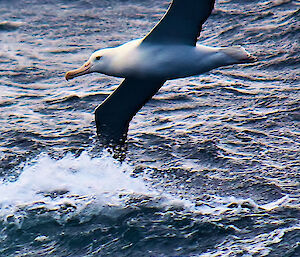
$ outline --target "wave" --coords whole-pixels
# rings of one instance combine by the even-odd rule
[[[0,194],[3,196],[0,201],[0,215],[2,219],[7,221],[8,217],[15,216],[14,220],[19,220],[18,214],[20,210],[38,208],[45,208],[49,210],[56,209],[63,205],[76,206],[76,214],[81,210],[78,205],[89,206],[93,201],[95,206],[110,206],[122,204],[122,195],[137,193],[147,193],[147,188],[143,183],[136,179],[131,178],[128,173],[129,167],[124,164],[119,164],[111,157],[106,154],[99,158],[91,158],[85,151],[77,158],[70,154],[59,160],[55,160],[44,154],[40,155],[37,159],[26,165],[18,178],[12,182],[2,182],[0,189]]]
[[[104,207],[111,206],[125,208],[126,202],[132,198],[136,199],[139,197],[151,199],[161,203],[157,208],[162,208],[169,204],[171,209],[175,206],[197,213],[219,215],[237,207],[242,208],[271,210],[287,203],[292,200],[286,196],[273,202],[267,204],[259,205],[250,199],[239,199],[235,197],[227,197],[213,196],[200,198],[195,202],[153,188],[150,182],[148,185],[146,177],[137,177],[134,173],[134,168],[125,162],[121,163],[113,158],[105,149],[101,157],[91,157],[86,151],[77,157],[72,154],[68,154],[61,159],[57,160],[51,158],[45,153],[26,164],[23,169],[19,171],[20,175],[12,181],[2,180],[0,187],[0,193],[2,196],[0,200],[0,219],[3,221],[8,221],[8,217],[16,216],[14,220],[20,220],[24,214],[24,210],[32,209],[36,208],[40,209],[57,210],[63,205],[75,206],[75,216],[84,209],[92,206],[93,211],[98,208],[97,212],[102,212]]]
[[[3,180],[0,186],[0,223],[2,227],[0,234],[0,253],[11,257],[16,251],[21,252],[24,245],[24,255],[29,248],[36,249],[35,254],[41,256],[54,252],[59,255],[69,250],[71,256],[80,256],[88,254],[118,254],[121,248],[127,249],[123,254],[141,254],[139,248],[133,245],[150,248],[159,255],[163,252],[168,256],[168,247],[163,247],[168,241],[174,254],[184,254],[192,251],[194,247],[198,248],[204,255],[210,253],[214,256],[222,256],[224,249],[222,242],[234,253],[237,245],[242,245],[242,239],[235,240],[233,244],[229,239],[233,234],[238,238],[242,237],[243,227],[252,226],[254,218],[259,225],[259,229],[269,225],[262,222],[258,216],[278,213],[279,219],[283,208],[293,210],[297,200],[287,196],[265,204],[259,204],[250,198],[245,199],[233,197],[224,197],[205,194],[197,196],[184,197],[155,187],[146,173],[139,175],[134,174],[134,168],[125,162],[121,163],[112,158],[108,151],[103,151],[100,157],[91,157],[87,151],[78,156],[68,154],[60,159],[52,159],[45,153],[25,164],[18,177],[11,181]],[[263,253],[264,249],[261,245],[270,245],[283,240],[284,234],[297,231],[299,226],[292,224],[283,228],[279,228],[270,234],[266,232],[260,236],[255,234],[247,241],[255,243],[252,249],[245,251],[250,254],[255,247],[257,253]],[[91,237],[98,246],[92,249],[88,247]],[[176,246],[176,240],[187,246],[187,250]],[[212,248],[218,244],[222,245],[217,251]],[[17,239],[19,243],[15,246],[12,241]],[[69,246],[63,245],[63,241],[67,241]],[[258,244],[259,240],[263,240],[263,244]],[[245,243],[246,247],[250,247],[250,243]],[[212,246],[211,237],[215,241]]]

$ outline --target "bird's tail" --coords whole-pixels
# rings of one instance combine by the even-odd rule
[[[243,47],[239,46],[229,46],[231,47],[226,47],[222,48],[223,52],[235,60],[236,60],[236,63],[250,63],[258,61],[256,60],[258,59],[246,51]]]

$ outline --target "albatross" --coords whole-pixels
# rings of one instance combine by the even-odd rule
[[[256,60],[242,46],[220,47],[209,47],[197,43],[202,27],[214,8],[215,0],[173,0],[164,16],[144,38],[134,40],[117,47],[101,49],[93,53],[85,64],[79,68],[65,73],[66,80],[94,72],[102,73],[107,75],[124,78],[120,86],[95,109],[95,117],[97,133],[104,141],[118,144],[126,139],[130,121],[134,116],[145,104],[164,84],[168,80],[197,75],[207,72],[218,67],[241,63],[252,62]]]

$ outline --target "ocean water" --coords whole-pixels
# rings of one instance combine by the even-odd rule
[[[153,98],[139,111],[130,124],[127,147],[123,161],[114,158],[110,150],[102,146],[96,135],[93,110],[119,85],[121,80],[99,74],[84,76],[68,82],[64,80],[64,73],[83,64],[92,52],[103,47],[114,46],[145,35],[162,16],[168,5],[167,0],[74,0],[70,1],[62,0],[12,0],[0,2],[0,257],[27,256],[215,256],[251,256],[300,256],[300,135],[299,12],[300,2],[295,0],[218,0],[213,13],[205,24],[199,41],[203,44],[214,46],[241,45],[258,58],[258,62],[220,68],[199,76],[167,82]]]

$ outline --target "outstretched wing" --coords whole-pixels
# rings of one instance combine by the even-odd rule
[[[160,88],[164,84],[164,80],[143,79],[131,78],[126,78],[114,92],[101,104],[95,109],[95,116],[97,129],[97,133],[105,143],[121,144],[125,141],[128,129],[129,123],[134,116],[145,104]]]
[[[143,42],[166,44],[178,44],[195,45],[200,34],[202,27],[203,23],[207,20],[212,11],[214,6],[215,0],[173,0],[168,10],[164,16],[160,21],[151,31],[144,39]]]

